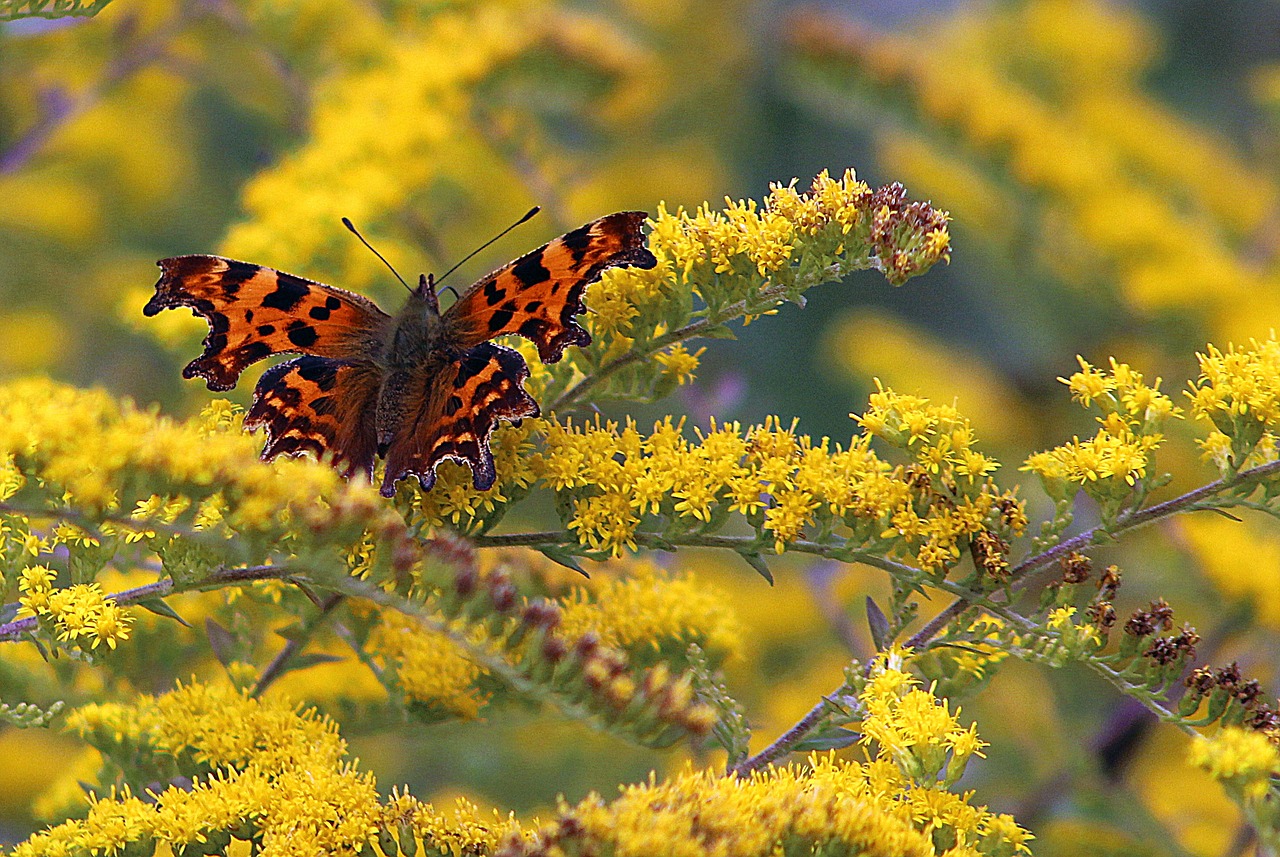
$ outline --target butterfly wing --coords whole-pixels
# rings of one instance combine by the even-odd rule
[[[390,319],[373,302],[357,294],[256,265],[213,256],[191,255],[159,260],[162,275],[156,285],[156,291],[142,312],[150,317],[165,309],[186,306],[208,323],[210,330],[204,341],[204,352],[183,369],[184,378],[202,377],[211,391],[232,389],[245,367],[272,354],[292,352],[338,359],[370,359],[385,338]]]
[[[499,419],[512,421],[540,415],[538,405],[522,386],[529,375],[528,367],[520,353],[491,343],[483,343],[467,351],[460,359],[449,363],[436,375],[414,379],[416,387],[409,396],[411,418],[399,427],[386,450],[386,471],[381,491],[384,496],[394,496],[396,481],[408,475],[417,475],[425,491],[435,483],[435,466],[446,458],[469,464],[477,490],[487,490],[495,483],[496,473],[488,440]]]
[[[252,431],[264,426],[268,439],[261,458],[268,461],[278,455],[297,455],[309,450],[320,457],[329,452],[334,467],[346,478],[361,472],[371,481],[377,448],[374,419],[382,372],[371,362],[349,362],[314,356],[302,356],[272,367],[262,375],[255,390],[253,402],[245,418],[245,427]]]
[[[567,345],[589,345],[591,336],[577,322],[575,316],[584,312],[582,292],[610,266],[654,267],[657,261],[645,245],[641,227],[648,214],[641,212],[620,212],[597,219],[525,255],[481,279],[444,313],[446,337],[460,348],[470,348],[501,334],[518,334],[534,341],[544,364],[558,361]]]

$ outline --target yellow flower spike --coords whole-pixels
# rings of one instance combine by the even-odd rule
[[[629,572],[626,576],[610,575],[589,586],[577,587],[564,605],[558,630],[570,639],[594,632],[605,646],[635,649],[668,646],[682,650],[695,641],[716,660],[734,656],[743,646],[742,630],[733,613],[726,607],[727,595],[716,588],[687,575],[667,576],[649,561],[637,561],[619,567]],[[659,663],[654,670],[663,670],[659,677],[667,674],[665,664]]]
[[[1212,737],[1196,736],[1189,750],[1190,763],[1208,772],[1212,777],[1239,792],[1247,803],[1260,802],[1271,792],[1273,778],[1280,776],[1280,748],[1273,739],[1258,731],[1239,727],[1227,727]]]

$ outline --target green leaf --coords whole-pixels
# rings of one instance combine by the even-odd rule
[[[697,337],[704,338],[716,339],[737,340],[736,334],[725,324],[717,324],[709,327],[699,332]]]
[[[866,596],[866,611],[869,629],[874,644],[877,651],[885,651],[891,642],[891,628],[888,618],[871,597]]]
[[[843,749],[857,742],[860,737],[859,733],[839,727],[833,727],[822,730],[792,746],[792,752],[807,752]]]
[[[773,575],[767,564],[759,553],[740,553],[744,560],[754,569],[773,587],[775,581]]]
[[[175,611],[161,598],[136,601],[135,604],[157,615],[175,620],[185,627],[191,627],[190,623],[185,620]]]
[[[292,658],[285,667],[281,669],[279,675],[305,669],[322,664],[340,662],[346,660],[342,656],[317,652],[302,654]]]
[[[562,566],[571,569],[587,578],[591,577],[582,567],[578,561],[578,557],[560,545],[543,545],[536,549],[549,559]]]
[[[205,624],[206,632],[209,639],[212,652],[221,664],[226,668],[234,659],[235,637],[231,632],[212,619],[207,617]]]
[[[50,19],[69,17],[91,17],[108,4],[111,0],[93,0],[87,3],[80,0],[0,0],[0,21],[9,21],[35,17]]]

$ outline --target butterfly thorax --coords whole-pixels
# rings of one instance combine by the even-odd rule
[[[397,429],[421,409],[429,380],[435,377],[447,363],[457,357],[449,346],[433,283],[424,276],[394,321],[390,336],[381,353],[384,374],[376,410],[376,431],[380,451],[384,450]]]

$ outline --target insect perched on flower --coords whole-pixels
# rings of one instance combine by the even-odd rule
[[[426,491],[434,484],[436,464],[448,458],[469,464],[477,490],[492,488],[496,476],[488,439],[499,419],[515,422],[540,415],[539,406],[523,387],[530,370],[520,353],[488,341],[502,334],[517,334],[533,341],[544,364],[559,361],[567,345],[589,345],[590,336],[577,322],[585,288],[611,266],[653,267],[657,262],[643,242],[644,212],[618,212],[587,223],[483,277],[441,314],[434,279],[424,274],[395,318],[361,295],[260,266],[209,255],[188,255],[159,260],[162,274],[143,314],[185,306],[210,324],[203,353],[183,369],[184,378],[202,377],[210,390],[230,390],[248,365],[274,354],[297,353],[304,355],[267,369],[258,382],[244,425],[267,430],[263,459],[309,451],[327,456],[345,477],[361,472],[372,480],[375,456],[387,459],[381,494],[390,497],[401,477],[416,475]]]

